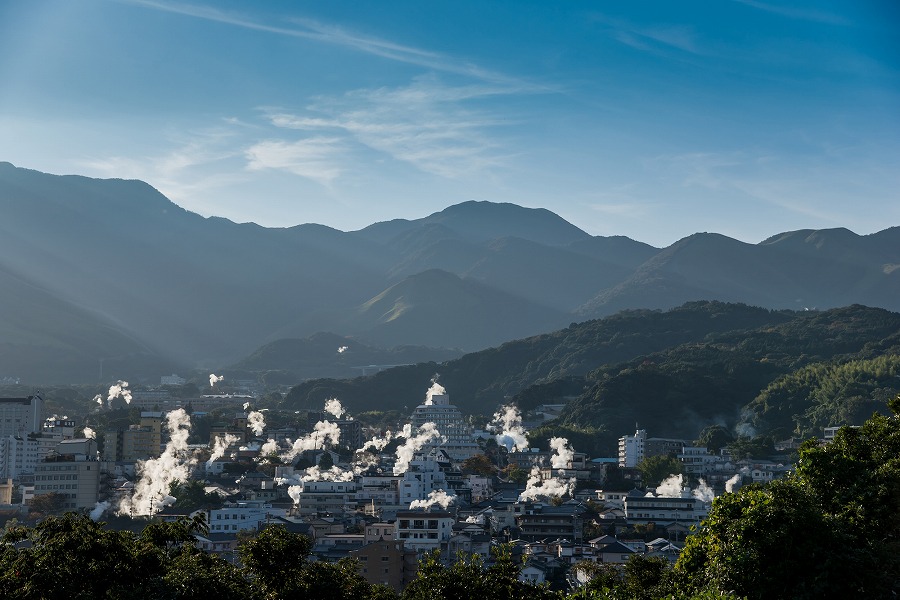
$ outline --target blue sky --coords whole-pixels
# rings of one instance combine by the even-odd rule
[[[486,200],[549,208],[593,235],[623,235],[662,247],[696,231],[714,231],[753,243],[784,230],[846,226],[863,235],[900,223],[900,6],[894,1],[803,2],[767,0],[536,2],[346,2],[179,2],[159,0],[0,0],[0,160],[47,172],[143,179],[192,212],[277,227],[316,221],[345,231],[396,217],[417,218],[465,200]]]

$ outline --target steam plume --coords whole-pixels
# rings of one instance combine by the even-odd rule
[[[89,514],[90,519],[94,521],[98,521],[102,515],[110,506],[109,502],[103,501],[105,502],[97,502],[95,506]]]
[[[400,475],[406,472],[415,453],[432,440],[438,438],[442,437],[435,424],[431,422],[427,422],[418,428],[417,434],[413,436],[411,424],[406,424],[399,436],[404,437],[406,441],[396,449],[396,461],[393,470],[394,475]]]
[[[526,485],[526,490],[520,494],[519,501],[525,501],[534,500],[541,497],[549,498],[556,497],[561,497],[567,494],[571,494],[576,482],[574,477],[570,478],[554,477],[547,479],[543,479],[539,467],[533,467]]]
[[[714,492],[704,479],[700,478],[698,486],[692,492],[693,497],[696,499],[706,503],[712,502],[715,496]]]
[[[132,395],[130,390],[128,388],[129,382],[120,380],[109,388],[107,400],[107,404],[111,409],[112,402],[115,398],[120,397],[128,404],[130,404],[132,400]]]
[[[341,403],[337,398],[334,398],[326,400],[324,410],[328,413],[332,414],[336,419],[340,419],[346,412]]]
[[[363,444],[360,451],[365,452],[370,450],[375,451],[381,451],[388,445],[393,438],[392,431],[388,430],[383,437],[375,436]]]
[[[215,384],[224,380],[224,376],[218,376],[214,374],[210,374],[209,377],[209,383],[211,388],[215,387]]]
[[[522,420],[518,408],[514,405],[504,405],[494,415],[493,420],[490,425],[495,431],[500,429],[500,433],[496,434],[496,440],[498,444],[504,446],[508,451],[524,450],[528,447],[528,443],[526,435],[526,431],[522,424]]]
[[[663,498],[680,498],[684,487],[683,482],[683,476],[679,474],[680,475],[671,475],[662,481],[655,491],[655,496]],[[653,496],[654,494],[648,492],[648,495]]]
[[[255,436],[262,436],[265,426],[265,419],[263,413],[258,411],[251,411],[248,415],[248,424]]]
[[[339,354],[343,354],[345,352],[349,349],[349,347],[345,345],[338,348],[338,350],[337,350]]]
[[[432,380],[432,384],[426,393],[425,405],[433,405],[433,396],[438,395],[444,395],[447,393],[445,388],[437,382],[437,375]]]
[[[326,420],[317,422],[313,431],[305,436],[294,441],[290,450],[281,457],[285,462],[289,462],[300,453],[306,450],[311,450],[325,447],[326,444],[338,444],[340,436],[340,430],[337,425]]]
[[[449,495],[442,489],[440,489],[431,491],[425,500],[415,500],[411,502],[409,509],[428,509],[435,505],[440,505],[442,509],[447,509],[451,503],[455,501],[457,497],[454,495]]]
[[[550,441],[550,446],[554,453],[551,458],[551,466],[555,469],[568,469],[574,457],[574,451],[566,438],[558,437],[553,437]]]
[[[217,436],[215,439],[214,447],[210,457],[206,464],[207,466],[211,466],[215,461],[224,455],[229,446],[241,439],[236,435],[230,433],[223,436]]]
[[[737,473],[725,482],[725,489],[727,493],[733,493],[740,485],[742,481],[742,477],[740,473]]]
[[[170,438],[163,452],[159,458],[138,462],[137,468],[140,478],[135,486],[133,494],[130,498],[124,498],[117,509],[119,514],[149,515],[174,502],[175,498],[167,494],[173,481],[187,481],[193,468],[196,464],[196,458],[188,448],[188,440],[191,424],[189,415],[181,408],[167,414],[167,426]]]
[[[85,438],[90,439],[96,439],[96,434],[95,430],[89,427],[85,426],[83,430],[83,434]]]
[[[278,452],[279,446],[276,440],[269,438],[262,446],[260,452],[260,456],[265,457]]]

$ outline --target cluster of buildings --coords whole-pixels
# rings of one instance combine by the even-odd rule
[[[292,441],[311,434],[315,423],[329,416],[313,411],[306,418],[307,426],[267,428],[261,436],[245,409],[232,411],[230,421],[209,425],[209,439],[186,450],[207,456],[214,446],[228,444],[219,458],[197,461],[192,477],[204,482],[204,492],[221,501],[188,509],[162,508],[152,515],[167,520],[204,513],[209,532],[197,535],[198,546],[234,560],[239,539],[274,523],[310,537],[318,560],[336,560],[347,555],[358,559],[362,574],[373,583],[384,583],[399,590],[414,577],[418,559],[425,553],[438,549],[446,560],[454,560],[459,552],[478,555],[490,563],[492,545],[508,542],[525,561],[521,577],[534,582],[564,580],[572,565],[583,560],[620,564],[636,553],[665,557],[674,561],[692,527],[707,515],[712,498],[685,487],[664,493],[636,488],[636,466],[642,458],[660,453],[679,457],[684,473],[725,483],[738,475],[741,481],[773,479],[788,469],[777,465],[741,465],[680,440],[649,438],[642,429],[620,440],[618,457],[592,459],[574,450],[562,466],[549,452],[532,449],[499,452],[490,458],[497,468],[513,464],[544,480],[567,479],[572,492],[563,497],[521,496],[530,483],[509,481],[494,474],[469,472],[464,461],[486,451],[447,394],[433,394],[410,415],[413,432],[434,423],[441,435],[424,440],[400,461],[400,451],[389,446],[376,453],[347,455],[365,445],[365,432],[353,418],[330,418],[340,432],[340,447],[323,443],[289,454]],[[63,508],[87,512],[116,506],[121,497],[133,493],[142,462],[159,457],[169,439],[165,412],[155,403],[152,410],[141,410],[138,423],[75,439],[75,423],[67,419],[43,419],[41,397],[0,399],[0,505],[11,503],[13,490],[19,489],[23,505],[53,491],[64,500]],[[266,460],[275,453],[284,460]]]

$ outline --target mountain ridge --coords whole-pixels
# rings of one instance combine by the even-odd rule
[[[841,230],[803,230],[778,234],[754,245],[713,234],[694,234],[662,250],[621,236],[593,237],[546,209],[525,208],[508,203],[466,201],[419,219],[384,221],[350,233],[314,223],[276,229],[195,214],[174,204],[151,185],[136,180],[94,179],[77,175],[50,175],[0,162],[0,253],[15,272],[24,274],[46,295],[57,297],[61,313],[88,306],[166,360],[185,365],[235,363],[265,344],[281,338],[302,338],[323,330],[388,345],[485,348],[574,321],[602,317],[626,308],[668,309],[688,301],[709,299],[756,304],[770,308],[825,308],[856,303],[900,310],[900,230],[897,226],[865,237]],[[389,320],[360,308],[400,284],[412,286],[417,275],[437,268],[455,277],[445,293],[458,299],[478,298],[468,311],[458,310],[439,294],[419,293]],[[0,307],[0,318],[12,323],[18,317],[12,302]],[[33,322],[34,342],[39,346],[47,335]],[[437,322],[447,336],[439,340],[428,327]]]

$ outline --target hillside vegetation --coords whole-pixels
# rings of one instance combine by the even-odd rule
[[[826,311],[772,311],[735,304],[699,301],[668,311],[627,311],[606,319],[574,324],[564,330],[513,342],[441,364],[427,363],[392,369],[368,377],[345,380],[314,380],[294,387],[284,400],[285,408],[318,408],[328,397],[337,397],[353,411],[377,409],[410,412],[422,399],[435,374],[462,411],[486,417],[502,402],[512,400],[526,411],[542,403],[569,402],[561,416],[534,436],[565,435],[583,450],[596,454],[614,454],[617,438],[639,426],[654,436],[694,438],[707,425],[721,424],[741,432],[782,437],[820,435],[822,426],[859,423],[874,410],[885,410],[885,399],[897,393],[897,355],[900,348],[900,315],[880,309],[854,306]]]

